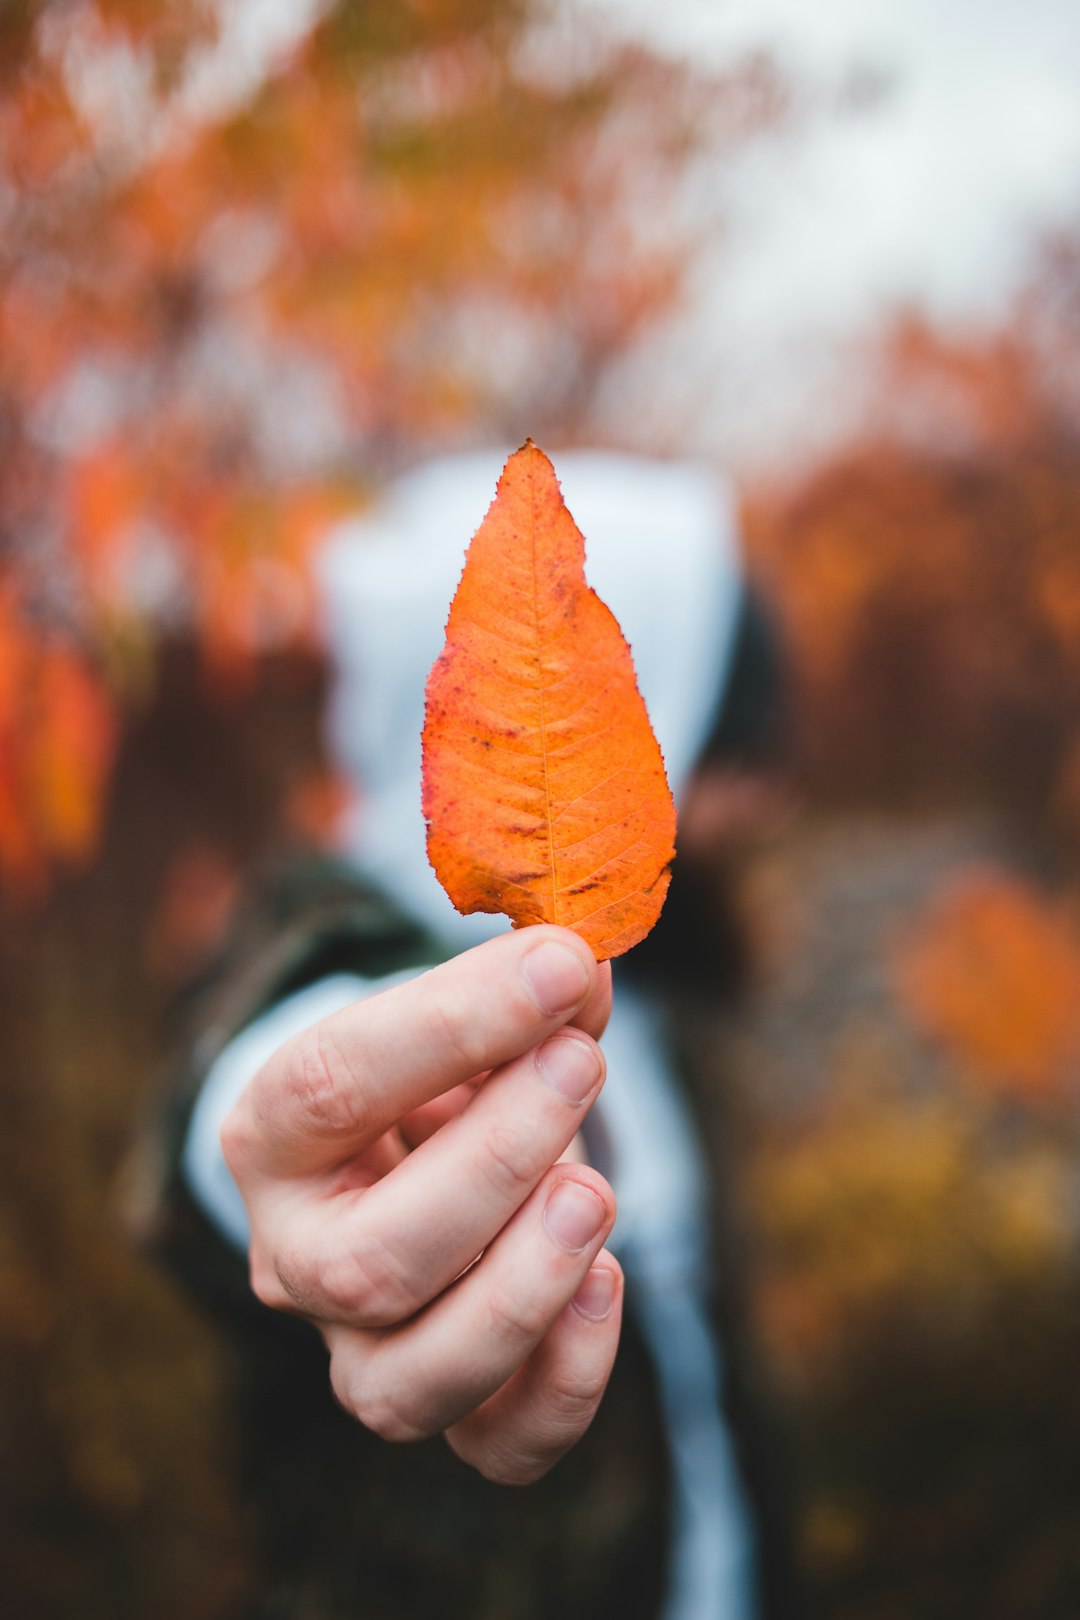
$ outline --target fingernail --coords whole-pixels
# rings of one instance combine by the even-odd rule
[[[580,1104],[590,1095],[597,1083],[600,1073],[599,1059],[595,1049],[574,1038],[564,1037],[548,1041],[537,1052],[537,1064],[546,1082],[572,1104]]]
[[[549,1016],[566,1011],[581,1002],[587,992],[589,981],[588,970],[579,956],[569,948],[553,941],[546,941],[529,952],[523,960],[521,971],[530,995],[541,1012]]]
[[[578,1252],[595,1238],[605,1223],[607,1213],[601,1199],[588,1188],[575,1181],[563,1180],[558,1183],[548,1199],[543,1216],[543,1222],[549,1234],[558,1245],[569,1252]]]
[[[601,1321],[609,1315],[614,1302],[616,1287],[616,1273],[608,1266],[592,1268],[571,1302],[583,1316],[595,1321]]]

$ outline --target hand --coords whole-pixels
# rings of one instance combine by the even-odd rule
[[[585,1165],[560,1161],[604,1081],[603,1059],[596,1042],[610,1011],[610,975],[575,934],[545,925],[500,936],[404,984],[343,1010],[286,1043],[250,1083],[223,1126],[222,1147],[249,1210],[252,1289],[265,1304],[304,1315],[319,1328],[331,1354],[331,1386],[345,1409],[388,1440],[412,1440],[443,1432],[458,1455],[498,1483],[527,1483],[539,1477],[586,1431],[607,1381],[618,1341],[623,1280],[616,1260],[602,1248],[616,1217],[614,1196],[604,1179]]]

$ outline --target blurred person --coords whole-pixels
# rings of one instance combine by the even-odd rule
[[[623,625],[680,809],[679,859],[662,921],[611,977],[576,936],[548,926],[507,933],[502,917],[456,914],[428,864],[419,797],[424,687],[470,536],[491,499],[501,460],[492,454],[447,459],[400,480],[372,512],[347,522],[327,542],[318,569],[335,680],[330,727],[335,756],[357,789],[342,829],[341,860],[289,870],[252,909],[199,1005],[196,1037],[170,1091],[156,1241],[172,1265],[229,1330],[247,1491],[262,1530],[260,1616],[413,1617],[619,1616],[621,1620],[749,1620],[759,1613],[753,1516],[724,1412],[722,1360],[714,1328],[707,1169],[675,1070],[665,1008],[689,982],[726,994],[740,982],[742,945],[715,881],[717,862],[769,818],[780,692],[773,635],[744,582],[731,509],[709,478],[693,467],[581,452],[559,457],[564,497],[587,542],[587,576]]]

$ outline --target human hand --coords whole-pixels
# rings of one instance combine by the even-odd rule
[[[264,1304],[305,1316],[319,1328],[331,1354],[331,1387],[346,1410],[388,1440],[415,1440],[443,1431],[457,1454],[497,1483],[527,1483],[541,1476],[586,1430],[605,1387],[618,1342],[623,1284],[617,1261],[601,1248],[615,1220],[614,1196],[603,1178],[587,1166],[560,1161],[604,1081],[603,1059],[596,1042],[610,1011],[610,975],[575,934],[544,925],[500,936],[408,982],[347,1008],[288,1041],[250,1082],[222,1128],[222,1149],[249,1209],[251,1286]]]

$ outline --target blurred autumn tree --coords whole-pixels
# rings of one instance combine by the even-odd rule
[[[116,738],[115,693],[163,632],[193,629],[220,681],[235,676],[252,654],[300,641],[310,629],[304,555],[329,516],[384,472],[438,444],[554,431],[561,440],[590,432],[593,405],[613,366],[674,300],[694,242],[678,182],[694,149],[738,135],[773,108],[773,91],[760,69],[711,84],[640,48],[610,42],[578,15],[546,0],[404,0],[392,5],[305,2],[293,8],[291,43],[269,54],[259,43],[260,5],[229,7],[211,0],[1,0],[0,18],[0,881],[39,882],[53,857],[76,858],[93,845]]]
[[[1036,813],[1071,796],[1080,829],[1080,371],[1080,249],[1065,241],[1049,251],[1031,289],[998,335],[977,341],[946,337],[912,318],[890,333],[877,374],[879,401],[862,436],[791,488],[762,491],[749,505],[750,544],[783,614],[797,668],[803,761],[810,790],[826,802],[855,798],[893,805],[982,798]]]

